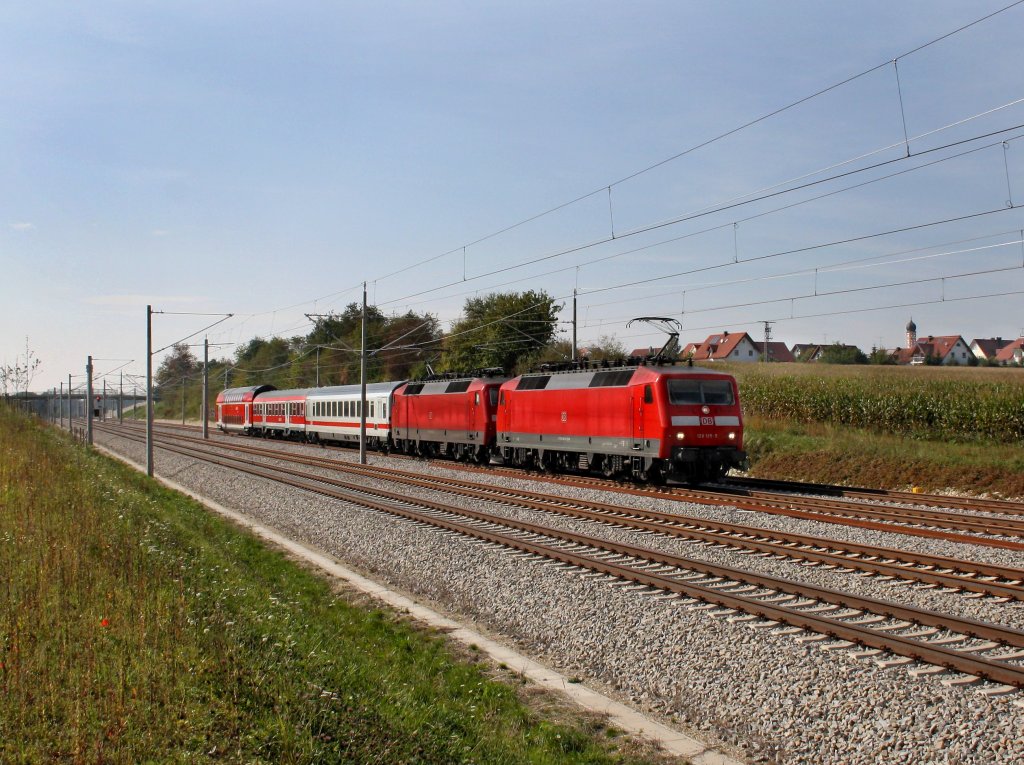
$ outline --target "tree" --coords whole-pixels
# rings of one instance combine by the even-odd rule
[[[591,361],[602,361],[607,360],[611,361],[625,359],[627,352],[625,346],[613,335],[601,335],[596,342],[589,343],[586,349],[586,358]]]
[[[869,356],[868,357],[868,362],[873,365],[895,365],[895,361],[893,357],[892,353],[883,348],[873,347]]]
[[[34,352],[30,347],[29,339],[26,335],[25,342],[25,355],[16,357],[14,365],[5,365],[0,368],[0,390],[4,396],[21,393],[27,393],[42,361],[36,357]]]
[[[462,318],[455,322],[444,341],[444,349],[440,364],[442,370],[461,371],[483,368],[501,367],[510,373],[519,371],[542,354],[555,335],[559,308],[545,291],[530,291],[521,293],[494,293],[466,300]]]
[[[182,343],[173,346],[170,353],[161,363],[155,375],[155,381],[156,387],[172,387],[180,385],[183,378],[189,378],[198,372],[201,366],[192,351],[187,345]]]
[[[868,360],[866,355],[857,347],[844,345],[835,342],[834,344],[823,347],[820,362],[834,364],[865,364]]]

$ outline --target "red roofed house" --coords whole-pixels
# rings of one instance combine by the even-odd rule
[[[1021,337],[1002,348],[997,352],[995,357],[996,361],[1003,365],[1012,364],[1024,365],[1024,337]]]
[[[692,351],[694,361],[759,361],[761,357],[760,347],[746,332],[738,333],[725,332],[708,336],[702,344],[689,343],[683,351],[683,358]]]
[[[795,358],[784,342],[767,342],[767,360],[771,362],[794,362]],[[766,343],[760,343],[759,347],[763,350]]]
[[[916,324],[911,320],[907,326],[907,344],[905,348],[894,350],[891,356],[897,364],[908,365],[924,365],[929,357],[936,359],[943,365],[960,364],[967,364],[973,353],[962,336],[928,336],[924,338],[918,339],[916,333]]]
[[[985,361],[994,359],[999,350],[1000,350],[1013,342],[997,336],[997,338],[979,339],[975,339],[970,346],[971,350],[980,361]]]

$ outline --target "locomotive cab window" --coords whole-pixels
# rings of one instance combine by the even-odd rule
[[[653,403],[653,390],[651,384],[644,385],[644,403],[650,404]]]
[[[683,405],[698,404],[702,403],[699,380],[693,379],[670,379],[667,381],[670,403],[673,405]]]
[[[704,402],[708,404],[727,405],[732,405],[734,402],[733,391],[731,383],[726,380],[710,380],[702,382],[701,386],[703,392]]]
[[[735,401],[732,386],[729,380],[716,380],[674,379],[670,378],[667,382],[670,404],[675,405],[709,404],[714,405],[733,405]]]

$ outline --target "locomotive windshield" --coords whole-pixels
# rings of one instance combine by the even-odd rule
[[[729,380],[704,380],[669,378],[667,382],[670,404],[675,405],[709,404],[716,405],[731,405],[735,403],[732,385]]]

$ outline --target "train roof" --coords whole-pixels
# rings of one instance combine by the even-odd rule
[[[329,397],[359,395],[362,387],[358,384],[351,385],[332,386],[308,389],[306,393],[309,398],[325,398]],[[372,395],[390,394],[397,388],[405,383],[405,380],[370,383],[366,385],[367,396]]]
[[[472,390],[478,390],[489,384],[504,384],[509,378],[504,375],[500,377],[482,376],[448,377],[440,379],[417,380],[409,381],[401,394],[408,395],[456,394]]]
[[[631,365],[625,366],[579,370],[529,372],[507,382],[504,387],[515,390],[565,390],[600,387],[617,387],[629,384],[639,373],[639,379],[650,381],[664,375],[691,377],[696,376],[721,376],[732,377],[727,372],[707,369],[703,367]]]
[[[310,389],[271,389],[261,394],[261,400],[270,399],[290,399],[303,398],[307,396]]]
[[[219,393],[217,399],[217,403],[236,403],[252,401],[255,396],[262,393],[275,390],[274,386],[270,385],[258,385],[256,386],[250,386],[226,389]]]

